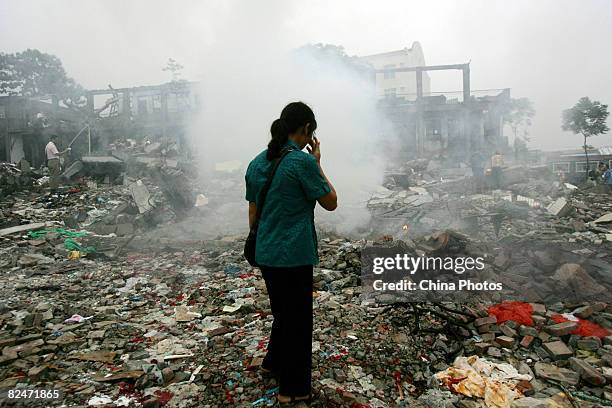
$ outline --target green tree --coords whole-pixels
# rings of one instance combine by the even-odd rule
[[[589,162],[587,138],[601,134],[605,134],[609,129],[606,123],[609,113],[607,109],[608,105],[603,104],[598,101],[592,101],[587,97],[582,97],[573,107],[563,111],[562,116],[562,129],[566,131],[570,131],[575,134],[579,134],[583,136],[584,142],[583,146],[587,164],[587,170],[586,174],[588,179],[589,169]]]
[[[311,58],[325,64],[338,64],[348,68],[358,74],[366,77],[372,75],[373,71],[371,66],[358,57],[348,55],[342,46],[330,44],[316,43],[318,44],[307,44],[294,50],[294,53],[298,58],[303,57]]]
[[[181,71],[183,70],[184,66],[180,64],[175,60],[173,58],[169,58],[166,67],[162,68],[162,71],[166,71],[171,73],[171,82],[177,82],[181,81]]]
[[[9,95],[32,96],[55,95],[67,105],[79,104],[82,100],[84,89],[72,79],[68,77],[60,59],[56,55],[47,54],[35,49],[28,49],[22,52],[12,53],[0,53],[0,94]]]
[[[532,124],[532,120],[536,113],[532,103],[528,98],[512,98],[507,111],[504,115],[504,122],[510,126],[513,132],[515,139],[519,138],[519,130],[523,141],[529,141],[529,128]]]

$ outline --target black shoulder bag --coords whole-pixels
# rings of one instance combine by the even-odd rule
[[[258,205],[257,206],[255,219],[245,243],[244,250],[244,256],[251,266],[260,266],[255,262],[256,241],[258,226],[267,194],[275,174],[283,158],[290,152],[294,150],[293,148],[282,149],[280,156],[276,159],[275,159],[271,173],[266,183],[263,187],[260,193]]]

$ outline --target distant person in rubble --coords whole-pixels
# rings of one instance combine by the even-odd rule
[[[50,140],[46,146],[45,151],[47,162],[47,166],[49,170],[49,178],[50,176],[49,185],[52,190],[57,189],[59,185],[61,168],[60,163],[60,156],[61,156],[71,151],[70,147],[60,152],[56,145],[57,139],[57,135],[54,134],[50,136]]]
[[[566,176],[564,171],[560,169],[557,173],[557,177],[558,177],[560,183],[565,183],[566,181]]]
[[[294,102],[287,105],[271,126],[271,139],[267,148],[251,161],[246,172],[246,198],[249,203],[249,226],[253,226],[256,221],[261,192],[268,179],[274,164],[284,154],[270,185],[259,218],[255,259],[261,270],[267,289],[274,318],[267,354],[262,365],[263,371],[276,375],[279,380],[278,402],[282,404],[310,400],[311,388],[313,311],[312,312],[313,266],[319,263],[314,218],[314,209],[317,203],[326,210],[333,211],[337,206],[336,191],[322,170],[320,142],[314,135],[317,125],[313,111],[303,102]],[[306,147],[308,152],[302,151]]]
[[[609,166],[609,165],[604,164],[603,169],[603,173],[601,177],[605,186],[605,191],[609,194],[612,190],[612,171]]]
[[[491,158],[491,174],[493,181],[493,186],[497,189],[501,189],[502,179],[502,168],[504,165],[504,159],[502,154],[497,150]]]
[[[593,173],[593,177],[595,184],[599,184],[602,182],[604,173],[605,173],[607,167],[604,162],[600,161],[598,164],[597,168]],[[604,180],[603,182],[605,184],[606,184]]]

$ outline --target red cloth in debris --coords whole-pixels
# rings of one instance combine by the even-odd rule
[[[522,325],[533,326],[534,324],[532,317],[533,308],[529,303],[514,301],[510,302],[505,302],[489,307],[488,310],[489,315],[495,316],[498,324],[510,320]]]
[[[601,338],[606,337],[612,333],[599,325],[595,323],[581,319],[577,320],[578,325],[577,329],[570,333],[571,334],[586,337],[593,336]],[[557,323],[562,323],[568,321],[564,316],[557,314],[550,317]]]
[[[498,324],[510,320],[514,321],[519,324],[530,326],[534,325],[532,318],[533,308],[529,303],[515,301],[511,302],[505,302],[488,307],[488,314],[496,317]],[[612,333],[599,325],[588,320],[578,319],[578,328],[569,334],[585,337],[593,336],[601,338],[611,335]],[[570,320],[559,314],[555,314],[551,318],[558,324]]]

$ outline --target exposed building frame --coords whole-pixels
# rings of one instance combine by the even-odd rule
[[[417,151],[420,153],[424,152],[426,131],[425,125],[423,97],[423,72],[431,71],[462,70],[463,117],[463,121],[464,126],[468,122],[469,118],[471,94],[470,85],[470,67],[468,62],[464,64],[455,64],[426,66],[408,67],[400,67],[380,69],[376,70],[376,73],[396,72],[416,72],[416,84],[417,90],[416,107],[417,111],[416,120],[416,135]],[[447,124],[446,114],[441,123]],[[463,132],[468,132],[464,127]]]

